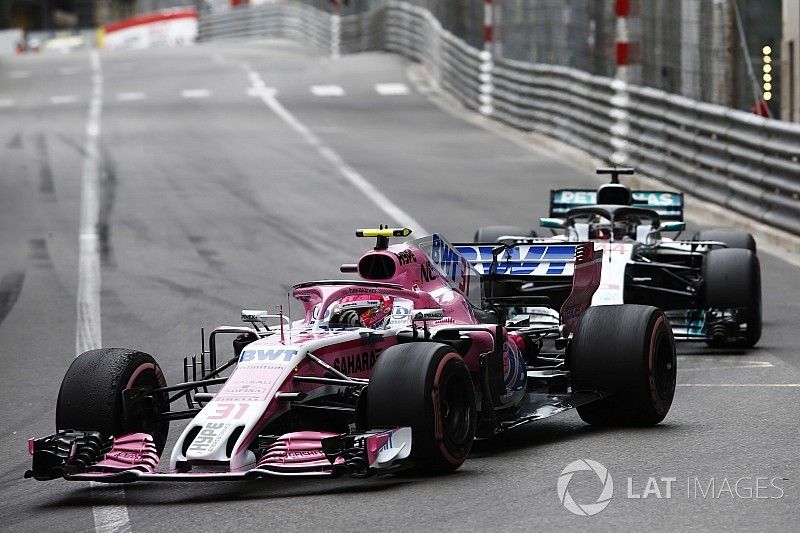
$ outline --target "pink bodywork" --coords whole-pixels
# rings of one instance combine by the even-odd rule
[[[309,431],[302,431],[286,434],[277,439],[267,450],[255,468],[267,470],[290,472],[311,472],[328,473],[334,467],[324,454],[322,447],[322,439],[336,436],[336,433]],[[343,458],[337,458],[336,464],[343,464]]]
[[[153,473],[160,459],[151,435],[143,433],[133,433],[123,436],[115,437],[113,447],[102,460],[91,467],[90,471],[100,473],[113,473],[132,470],[137,470],[144,473]]]
[[[482,324],[475,316],[466,295],[453,287],[431,264],[424,252],[412,244],[391,245],[387,250],[371,250],[361,257],[380,255],[389,258],[395,266],[395,273],[389,279],[371,280],[367,283],[325,282],[295,288],[292,295],[303,303],[307,327],[281,340],[281,344],[299,347],[314,342],[314,355],[337,369],[348,366],[341,371],[354,378],[369,378],[374,361],[380,353],[399,342],[394,335],[346,340],[337,338],[340,333],[319,328],[314,316],[316,307],[320,317],[335,302],[347,296],[378,294],[411,301],[414,309],[443,309],[444,319],[429,323],[430,327],[461,324],[476,327],[462,331],[471,338],[471,350],[463,357],[478,388],[479,384],[479,355],[494,349],[494,336],[488,329],[496,326]],[[258,462],[254,470],[273,474],[324,475],[331,474],[334,467],[323,453],[322,440],[337,434],[317,431],[301,431],[281,435]],[[275,393],[310,392],[319,385],[294,382],[292,377],[296,374],[307,376],[325,376],[325,369],[306,358],[287,375],[282,374],[281,368],[267,363],[255,377],[261,386],[269,382],[257,399],[263,401],[273,397],[257,422],[239,442],[236,453],[243,453],[264,426],[285,408]],[[154,473],[159,460],[152,437],[141,432],[116,438],[112,450],[88,472],[88,476],[103,477],[126,471],[136,471],[145,475]],[[599,283],[600,263],[592,245],[580,247],[576,258],[572,292],[560,310],[566,327],[573,331],[580,315],[588,306]],[[249,402],[254,393],[236,389],[254,381],[254,365],[244,369],[237,368],[212,402],[223,402],[240,404]],[[375,461],[382,448],[391,447],[391,432],[375,434],[366,439],[366,450],[370,464]],[[524,350],[524,342],[515,333],[509,332],[509,342],[516,350],[504,350],[504,366],[511,379],[509,358]],[[215,476],[198,472],[198,476]],[[192,476],[177,473],[172,476]],[[340,457],[336,464],[344,463]]]
[[[367,256],[385,256],[395,264],[395,273],[391,278],[378,280],[382,283],[396,285],[396,287],[368,287],[356,285],[325,285],[323,281],[318,286],[303,287],[294,290],[293,296],[303,302],[307,322],[312,322],[315,305],[321,304],[320,315],[334,302],[346,296],[366,294],[378,294],[411,300],[417,309],[430,308],[441,308],[446,318],[441,322],[446,323],[474,324],[477,322],[463,295],[449,286],[446,280],[436,274],[426,255],[416,247],[405,244],[391,245],[387,250],[375,250],[367,252],[360,260]]]

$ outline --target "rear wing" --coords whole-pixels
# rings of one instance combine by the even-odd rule
[[[574,331],[579,317],[591,303],[592,297],[599,286],[602,263],[602,251],[594,249],[594,243],[544,244],[519,243],[504,247],[495,243],[491,244],[457,244],[453,245],[458,254],[465,259],[480,276],[483,302],[490,304],[499,304],[511,307],[547,306],[559,309],[562,321],[570,331]],[[498,285],[504,286],[497,292]]]
[[[674,191],[632,190],[633,201],[632,206],[647,208],[657,212],[662,220],[669,221],[683,221],[684,201],[683,193]],[[596,205],[597,191],[593,189],[560,189],[551,191],[549,218],[564,218],[569,210],[574,207],[590,205]]]
[[[411,242],[426,255],[431,265],[442,279],[446,281],[451,288],[461,293],[474,307],[482,308],[480,274],[468,260],[450,243],[442,236],[434,233]]]

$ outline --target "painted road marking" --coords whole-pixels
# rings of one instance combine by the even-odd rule
[[[16,70],[18,71],[10,71],[7,75],[12,79],[21,79],[30,77],[31,73],[28,71]]]
[[[689,384],[681,383],[677,386],[688,387],[756,387],[779,388],[800,388],[800,383],[787,383],[769,384],[747,383],[740,383],[742,384],[732,383],[711,384],[705,383],[693,383]]]
[[[313,85],[310,89],[312,94],[316,96],[325,97],[338,97],[344,95],[344,90],[341,86],[335,85]]]
[[[82,69],[78,67],[62,67],[58,68],[58,74],[61,75],[73,75],[82,72]]]
[[[684,368],[679,365],[678,370],[686,372],[695,371],[717,370],[740,369],[754,369],[775,367],[772,363],[764,361],[751,361],[747,362],[743,362],[740,364],[723,365],[704,367]]]
[[[390,96],[405,95],[409,94],[409,88],[403,83],[379,83],[375,85],[375,89],[378,94],[385,96]]]
[[[81,185],[81,203],[80,220],[77,310],[76,333],[76,354],[102,347],[100,297],[101,275],[99,255],[99,239],[97,231],[99,215],[99,140],[101,128],[101,116],[103,101],[103,82],[102,69],[98,52],[94,49],[91,53],[92,90],[86,127],[86,142],[84,148],[84,161]],[[102,489],[105,496],[121,503],[115,504],[92,505],[92,511],[95,531],[104,533],[109,532],[131,532],[129,516],[124,501],[124,490],[120,487],[108,487],[101,483],[91,482],[92,492]]]
[[[189,99],[195,99],[208,98],[212,93],[207,89],[188,89],[181,92],[181,97]]]
[[[73,95],[57,95],[59,96],[54,96],[50,98],[50,103],[56,105],[60,105],[69,104],[77,102],[77,97]]]
[[[147,97],[144,93],[140,92],[124,92],[115,94],[118,101],[136,101],[143,100]]]
[[[429,235],[427,230],[349,165],[334,151],[325,144],[278,101],[274,90],[267,90],[262,79],[251,67],[244,65],[253,89],[260,92],[263,103],[293,129],[346,179],[373,202],[380,209],[399,224],[412,228],[418,236]]]
[[[5,108],[12,107],[15,105],[15,101],[12,99],[0,99],[0,108]]]
[[[272,94],[276,94],[277,90],[273,87],[258,87],[254,86],[247,89],[247,94],[248,96],[261,98],[265,92]]]

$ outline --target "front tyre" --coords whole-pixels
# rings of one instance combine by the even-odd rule
[[[757,252],[757,246],[754,238],[751,234],[737,230],[731,229],[711,229],[707,230],[702,230],[698,232],[693,236],[693,240],[698,241],[715,241],[724,243],[728,249],[746,249],[752,251],[755,255]]]
[[[661,422],[669,410],[675,393],[677,364],[674,339],[669,323],[663,312],[654,307],[641,305],[591,306],[582,316],[571,344],[569,356],[573,391],[597,391],[609,396],[577,408],[579,416],[589,424],[607,426],[651,426]]]
[[[734,341],[730,342],[722,336],[722,340],[712,337],[706,342],[712,347],[752,347],[759,341],[762,331],[762,306],[760,261],[752,251],[745,249],[728,248],[709,251],[705,256],[702,268],[704,306],[709,309],[736,309],[739,322],[744,325],[744,329]]]
[[[417,470],[428,473],[444,473],[456,470],[468,456],[476,430],[476,410],[475,393],[469,372],[462,358],[451,347],[431,342],[414,342],[390,347],[380,356],[373,368],[367,391],[365,422],[369,428],[408,426],[412,428],[412,442],[411,457]]]
[[[131,433],[142,432],[152,435],[159,456],[163,451],[167,438],[169,422],[157,420],[155,410],[145,410],[139,417],[124,417],[122,394],[124,390],[134,388],[154,389],[166,386],[166,381],[160,368],[152,356],[142,352],[119,348],[105,348],[88,351],[80,355],[72,362],[61,384],[56,407],[56,426],[58,430],[97,431],[104,435],[120,436]],[[158,404],[161,411],[168,409],[167,394],[163,393]]]

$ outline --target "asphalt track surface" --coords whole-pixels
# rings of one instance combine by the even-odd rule
[[[87,107],[91,88],[90,56],[84,53],[3,59],[0,63],[0,273],[0,529],[11,531],[111,531],[108,516],[124,519],[115,525],[135,531],[348,530],[554,530],[564,527],[602,530],[747,529],[795,531],[800,517],[800,463],[798,459],[800,359],[797,352],[800,287],[797,268],[777,257],[761,254],[764,285],[764,337],[755,350],[722,353],[691,345],[681,347],[678,389],[671,413],[660,427],[634,430],[599,430],[585,425],[571,412],[517,430],[476,446],[473,455],[457,473],[442,478],[407,477],[361,480],[271,480],[250,483],[136,484],[122,489],[61,481],[43,483],[21,479],[29,463],[25,440],[53,432],[55,400],[61,378],[75,354],[78,235]],[[254,93],[247,67],[277,92],[277,100],[345,163],[426,228],[457,240],[470,239],[477,226],[494,223],[529,225],[545,212],[551,186],[596,186],[593,176],[543,150],[524,148],[441,109],[407,80],[407,61],[377,52],[332,60],[288,43],[242,43],[174,49],[101,54],[104,96],[100,134],[99,221],[103,345],[133,347],[156,355],[171,382],[179,380],[181,357],[199,351],[199,327],[237,323],[240,309],[278,305],[293,282],[336,276],[338,264],[351,261],[371,243],[353,237],[353,228],[395,222]],[[560,504],[555,483],[565,465],[582,457],[602,462],[613,476],[615,492],[609,507],[594,517],[574,517]],[[576,501],[594,501],[600,482],[583,472],[569,486]],[[675,478],[669,499],[661,482],[661,498],[626,498],[644,492],[649,476]],[[409,94],[379,95],[377,83],[404,83]],[[313,85],[337,85],[342,91],[318,90]]]

